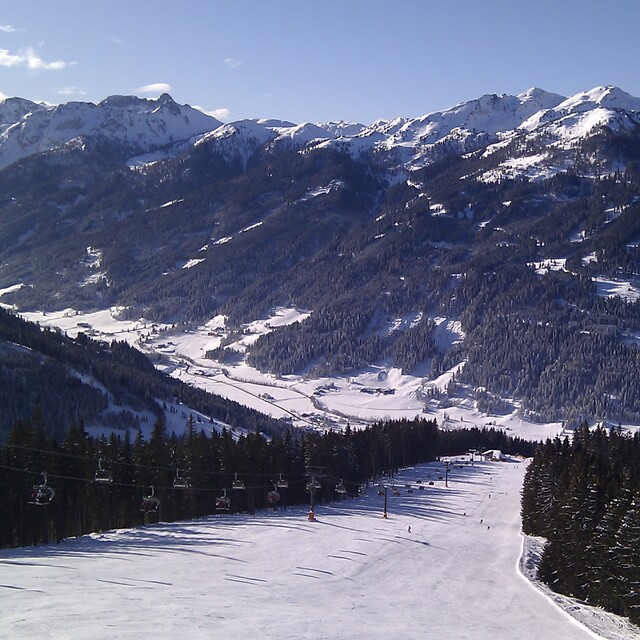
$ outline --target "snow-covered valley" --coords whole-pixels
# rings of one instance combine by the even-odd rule
[[[536,423],[520,418],[516,402],[510,412],[499,415],[489,415],[479,412],[470,393],[440,401],[430,398],[427,393],[429,388],[445,390],[455,368],[434,380],[428,380],[418,375],[403,375],[399,370],[382,365],[372,366],[349,377],[309,378],[302,376],[277,376],[263,373],[249,366],[242,360],[235,364],[220,364],[204,356],[228,337],[222,317],[213,318],[209,323],[188,329],[139,321],[117,320],[117,309],[93,313],[81,314],[72,310],[57,312],[20,314],[26,319],[44,326],[56,327],[73,337],[82,331],[98,341],[125,340],[148,354],[159,369],[185,382],[230,399],[274,417],[289,421],[294,426],[342,429],[349,423],[353,428],[386,419],[423,417],[435,419],[442,428],[495,426],[527,440],[543,440],[562,432],[562,423]],[[259,336],[279,325],[291,323],[304,318],[307,314],[291,309],[277,309],[270,318],[249,324],[234,340],[233,347],[240,351]],[[437,338],[443,348],[461,337],[459,323],[440,317]],[[186,414],[182,411],[166,412],[169,431],[182,432],[186,423]]]

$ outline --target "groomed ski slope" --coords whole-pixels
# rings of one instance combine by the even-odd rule
[[[365,497],[316,506],[316,522],[309,522],[306,509],[211,517],[197,521],[155,525],[91,535],[57,545],[0,551],[0,639],[15,640],[51,638],[62,640],[278,639],[381,640],[436,638],[481,640],[621,638],[639,637],[617,617],[608,622],[600,611],[587,608],[586,616],[601,625],[601,637],[575,621],[567,612],[572,602],[561,608],[519,572],[522,543],[519,512],[520,489],[526,465],[515,460],[508,462],[484,462],[452,467],[447,488],[436,463],[403,471],[392,481],[403,488],[399,497],[388,492],[388,519],[383,519],[383,499],[372,486]],[[404,487],[406,482],[415,488],[411,494]]]

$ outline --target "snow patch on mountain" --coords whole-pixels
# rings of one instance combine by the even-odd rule
[[[600,277],[593,278],[596,285],[596,290],[598,295],[604,297],[618,297],[623,299],[628,302],[635,302],[640,299],[640,287],[636,284],[627,281],[608,279]]]
[[[206,259],[202,258],[198,258],[200,259],[191,259],[184,264],[181,268],[184,269],[189,269],[204,261]]]
[[[326,185],[309,190],[299,201],[306,201],[317,197],[323,195],[327,194],[334,190],[340,189],[344,187],[344,183],[340,180],[333,180]]]

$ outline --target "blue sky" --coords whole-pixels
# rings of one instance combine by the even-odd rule
[[[612,84],[640,97],[639,52],[640,0],[347,0],[104,0],[24,0],[3,5],[0,11],[0,94],[56,103],[77,100],[97,102],[112,94],[150,96],[168,91],[176,101],[197,106],[228,121],[260,117],[282,118],[296,122],[338,120],[369,122],[401,116],[418,116],[490,93],[520,93],[534,86],[567,96],[601,85]]]

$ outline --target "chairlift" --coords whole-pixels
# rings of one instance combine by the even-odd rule
[[[267,495],[267,497],[269,505],[274,505],[279,502],[280,498],[280,494],[277,490],[278,485],[275,485],[273,491],[269,491]]]
[[[49,504],[55,496],[55,491],[47,483],[47,475],[46,471],[42,471],[43,480],[42,484],[33,485],[31,499],[28,503],[40,506],[45,506]]]
[[[321,483],[315,478],[313,478],[307,483],[306,488],[307,492],[308,491],[321,489],[322,487]]]
[[[236,472],[235,477],[235,478],[232,483],[232,487],[233,489],[244,490],[245,488],[245,483],[241,480],[238,479],[238,475]]]
[[[159,499],[155,495],[155,489],[152,484],[150,488],[150,494],[143,496],[142,500],[141,511],[146,513],[157,512],[159,507],[160,503]]]
[[[107,484],[113,482],[112,474],[110,470],[106,470],[102,468],[101,459],[98,459],[98,469],[95,474],[94,481],[98,483],[102,483]]]
[[[176,472],[176,476],[173,481],[173,487],[177,489],[186,489],[190,487],[190,483],[188,478],[181,476],[179,469]]]
[[[223,489],[223,495],[216,498],[216,509],[220,511],[230,511],[231,502],[230,498],[226,494],[226,489]]]
[[[341,479],[340,481],[336,486],[335,491],[340,494],[346,494],[346,487],[343,481]]]
[[[281,473],[276,485],[277,488],[288,488],[289,484],[287,480],[282,477]]]

